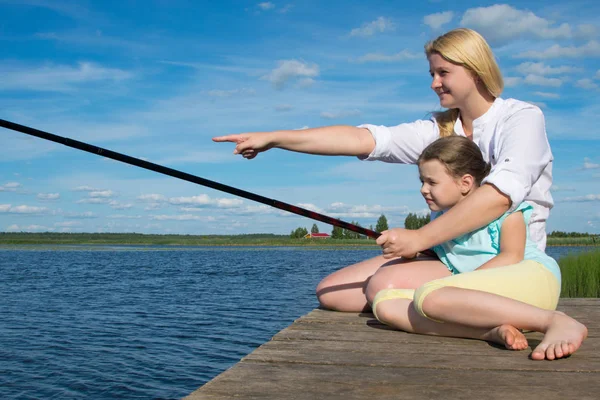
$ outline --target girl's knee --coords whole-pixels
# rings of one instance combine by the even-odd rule
[[[421,315],[428,318],[438,310],[442,302],[439,290],[445,287],[435,282],[427,282],[415,291],[414,300],[414,309]]]

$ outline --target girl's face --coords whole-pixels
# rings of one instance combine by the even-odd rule
[[[419,164],[420,179],[422,183],[420,191],[426,201],[428,206],[431,211],[441,211],[450,209],[468,195],[472,187],[472,179],[471,175],[466,175],[461,178],[456,178],[449,174],[444,165],[438,160],[432,160],[424,161]]]
[[[475,80],[471,73],[463,67],[447,61],[438,53],[433,53],[428,57],[430,68],[430,73],[432,77],[432,82],[431,87],[438,96],[440,100],[440,105],[445,108],[463,108],[471,95],[477,93],[477,88]]]

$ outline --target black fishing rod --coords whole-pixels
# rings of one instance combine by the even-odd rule
[[[39,130],[1,119],[0,120],[0,126],[9,129],[58,143],[63,145],[81,150],[128,164],[194,183],[271,206],[286,211],[349,230],[375,239],[379,237],[380,233],[318,213],[286,203],[216,182],[180,171],[106,149],[75,140]]]

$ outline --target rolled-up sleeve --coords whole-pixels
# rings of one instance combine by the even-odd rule
[[[500,191],[510,197],[512,203],[509,211],[514,211],[529,193],[533,185],[540,177],[545,168],[552,160],[552,155],[546,134],[544,116],[539,108],[533,106],[517,111],[508,118],[497,132],[494,145],[492,167],[490,174],[481,182],[494,185]]]
[[[426,146],[439,137],[439,131],[434,120],[418,120],[414,122],[402,124],[393,127],[379,126],[367,124],[359,125],[360,128],[366,128],[371,132],[376,144],[372,152],[366,157],[359,157],[359,159],[369,161],[375,161],[375,160],[394,163],[414,164]]]

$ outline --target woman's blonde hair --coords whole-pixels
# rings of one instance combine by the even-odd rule
[[[490,164],[485,162],[481,151],[477,145],[471,140],[465,137],[456,135],[439,138],[427,146],[421,154],[417,161],[419,166],[424,162],[432,160],[437,160],[443,164],[449,174],[455,178],[459,178],[467,174],[472,175],[478,187],[484,178],[489,174],[491,168]]]
[[[502,76],[492,51],[485,39],[478,32],[465,28],[459,28],[450,31],[429,42],[425,46],[425,52],[428,57],[435,53],[439,55],[447,61],[465,68],[481,81],[490,95],[496,98],[500,96],[503,90],[504,84]],[[445,111],[433,113],[440,129],[440,136],[445,137],[453,134],[453,128],[459,114],[459,109],[450,109]]]

